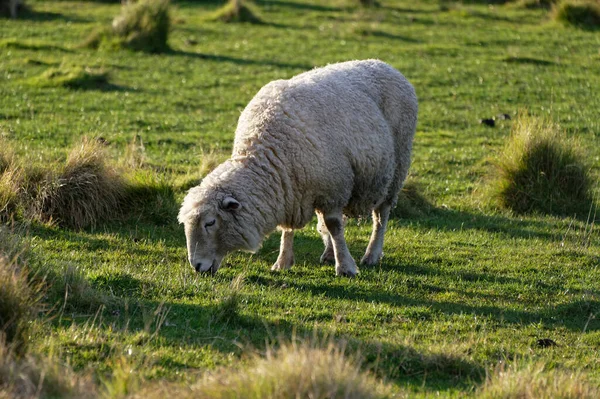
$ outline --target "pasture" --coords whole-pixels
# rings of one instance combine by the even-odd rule
[[[79,46],[95,27],[109,26],[121,7],[117,2],[28,1],[33,11],[16,20],[0,19],[0,143],[29,165],[60,165],[83,138],[102,139],[112,163],[128,163],[158,185],[168,186],[145,214],[133,213],[79,230],[39,221],[6,223],[6,229],[22,237],[31,272],[62,283],[43,292],[45,306],[31,324],[28,352],[48,358],[90,379],[93,392],[110,397],[126,397],[162,384],[179,387],[195,383],[208,371],[253,368],[253,356],[299,338],[317,345],[339,344],[376,378],[386,382],[398,396],[495,397],[491,380],[507,392],[524,381],[542,393],[553,380],[600,387],[600,240],[597,211],[569,216],[517,214],[496,207],[487,195],[497,159],[520,112],[557,122],[569,137],[578,138],[590,163],[597,194],[600,168],[600,70],[600,36],[596,30],[565,26],[550,20],[548,9],[523,7],[520,3],[382,0],[378,7],[364,7],[350,0],[259,0],[253,5],[262,23],[227,23],[209,19],[221,1],[172,1],[169,51],[154,54],[109,48],[91,49]],[[416,88],[420,109],[407,195],[390,220],[381,264],[362,268],[357,279],[336,278],[333,266],[319,264],[322,245],[315,220],[295,236],[296,265],[288,272],[270,272],[279,250],[279,233],[272,234],[256,254],[230,254],[215,277],[197,275],[187,263],[184,231],[175,218],[185,192],[230,152],[237,119],[242,109],[264,84],[333,62],[377,57],[401,71]],[[356,260],[362,256],[370,234],[370,220],[350,220],[345,237]],[[80,80],[59,79],[66,71],[83,74]],[[139,195],[140,208],[148,208],[150,195]],[[494,128],[480,123],[481,119],[496,117]]]

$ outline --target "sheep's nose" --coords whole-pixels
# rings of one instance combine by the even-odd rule
[[[203,263],[200,262],[196,263],[194,267],[196,271],[197,272],[201,272],[202,264]]]

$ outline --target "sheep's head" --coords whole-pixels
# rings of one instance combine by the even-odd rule
[[[205,188],[201,185],[190,190],[184,200],[179,213],[178,219],[184,226],[187,243],[188,258],[191,265],[197,272],[208,272],[215,273],[219,268],[222,260],[226,254],[235,250],[256,250],[260,244],[256,239],[255,229],[248,220],[243,204],[235,198],[233,194],[224,193],[214,189]]]

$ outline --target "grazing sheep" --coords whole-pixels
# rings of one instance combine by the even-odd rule
[[[377,59],[339,63],[307,72],[290,79],[274,81],[263,87],[242,112],[236,130],[232,157],[204,178],[200,185],[191,189],[185,198],[178,217],[179,222],[184,224],[190,264],[198,271],[216,273],[224,256],[234,250],[256,251],[266,235],[278,227],[282,230],[280,254],[272,270],[289,269],[294,262],[293,249],[293,231],[306,225],[317,211],[319,231],[326,246],[320,262],[334,262],[337,275],[355,276],[358,270],[345,242],[343,216],[360,216],[373,212],[373,231],[362,264],[375,265],[383,255],[383,239],[389,215],[408,172],[417,118],[417,99],[413,87],[398,71]]]

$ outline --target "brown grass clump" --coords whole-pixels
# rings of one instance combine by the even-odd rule
[[[191,387],[181,388],[171,385],[154,386],[139,393],[136,398],[156,398],[168,395],[183,398],[230,398],[263,399],[312,398],[319,399],[332,398],[363,399],[392,397],[388,386],[377,380],[368,373],[362,371],[359,361],[346,355],[344,348],[331,342],[324,347],[306,342],[294,343],[283,344],[278,348],[268,348],[264,356],[253,355],[247,367],[233,371],[226,369],[208,374],[199,382]]]
[[[547,370],[541,365],[530,365],[522,369],[515,367],[499,367],[489,376],[477,395],[478,398],[487,399],[581,399],[600,398],[600,390],[590,384],[577,372],[556,370]]]
[[[545,214],[553,214],[586,217],[593,204],[593,180],[582,150],[577,142],[567,137],[563,130],[558,125],[542,119],[522,115],[514,122],[512,133],[497,162],[497,178],[492,187],[492,194],[501,206],[519,213],[539,212]]]
[[[569,25],[571,25],[586,29],[600,29],[600,0],[562,0],[553,7],[552,14],[554,20]]]
[[[121,202],[126,194],[126,184],[118,172],[108,164],[106,154],[103,146],[94,140],[84,139],[81,144],[70,153],[64,166],[53,176],[44,185],[38,199],[39,207],[37,216],[43,221],[53,221],[61,225],[77,229],[92,226],[102,220],[108,219],[118,213],[121,207]]]

